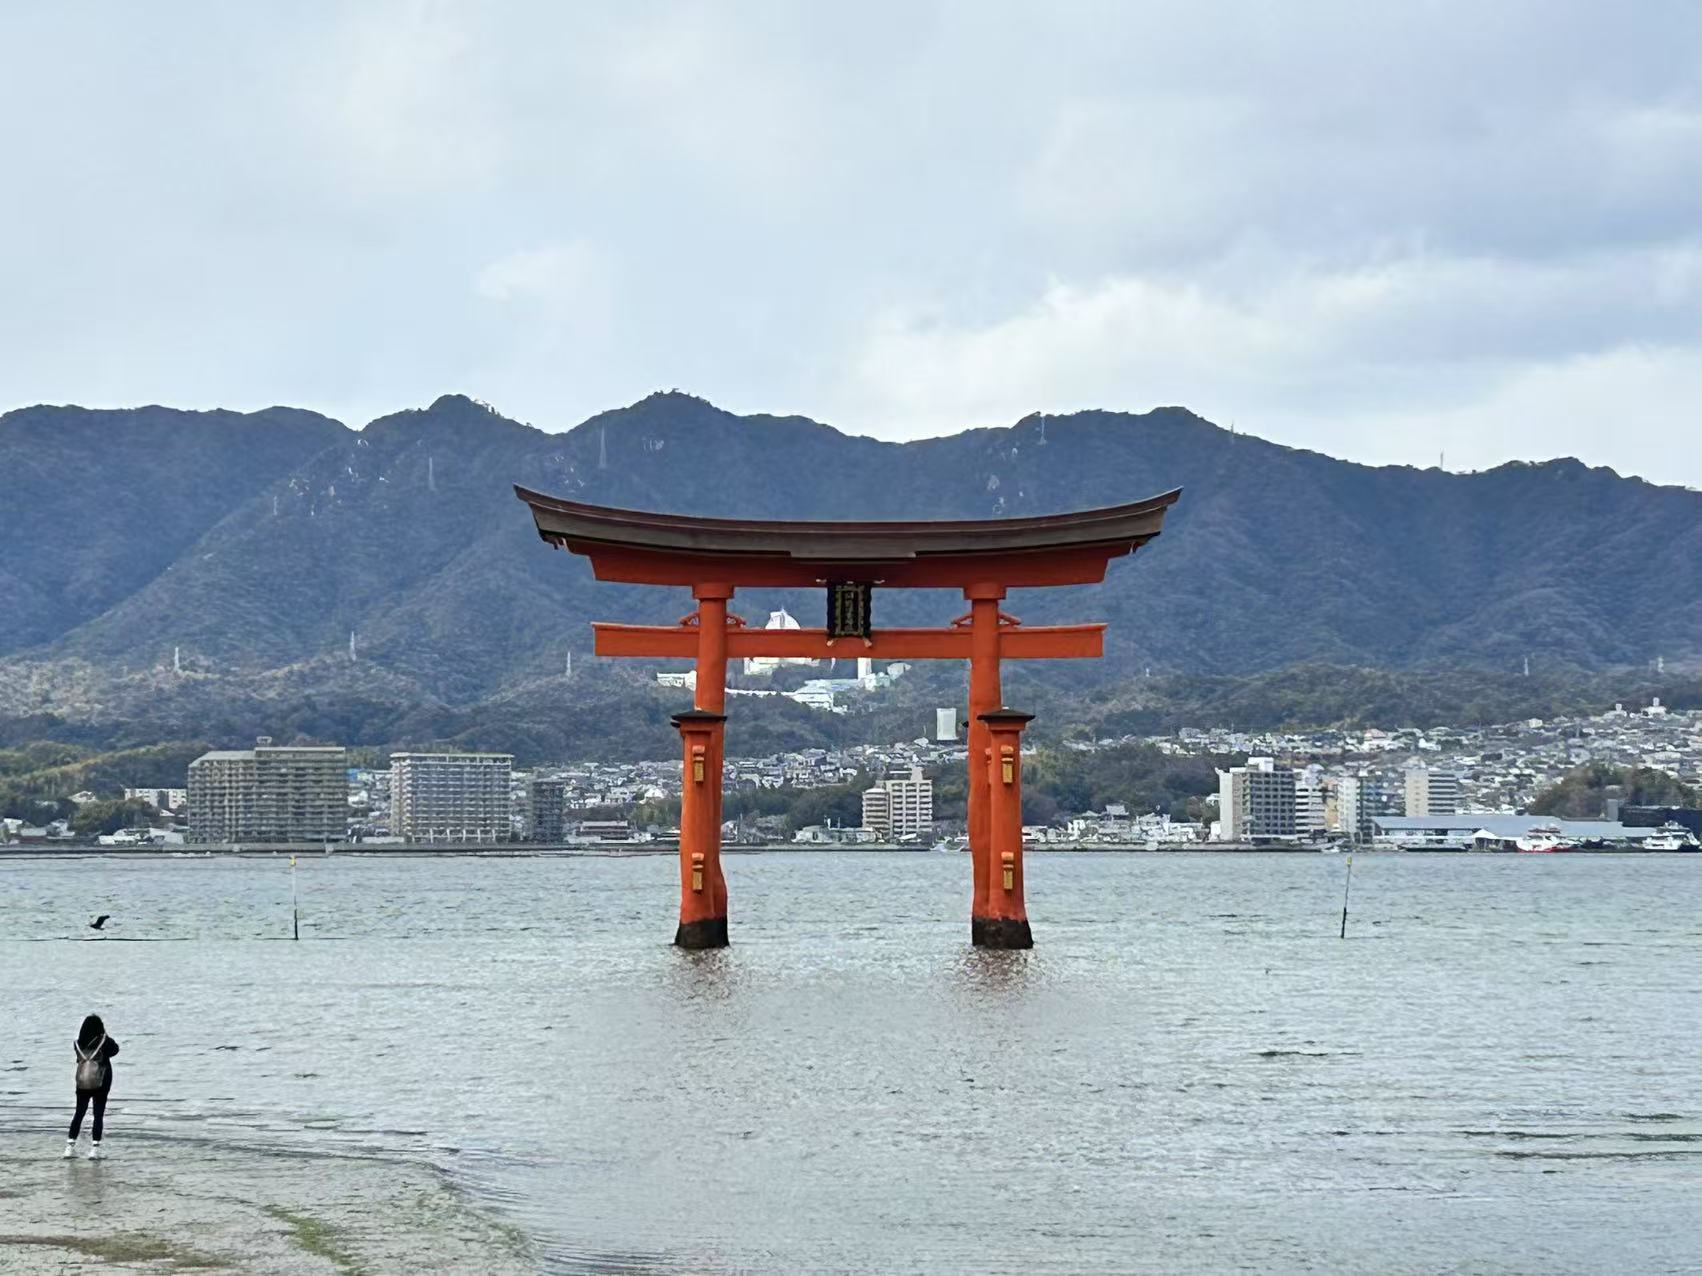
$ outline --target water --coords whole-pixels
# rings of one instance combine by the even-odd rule
[[[265,1142],[384,1148],[429,1156],[540,1237],[551,1270],[627,1272],[1563,1272],[1702,1271],[1702,857],[1356,856],[1350,940],[1336,939],[1344,859],[1301,855],[1031,855],[1033,953],[978,953],[967,946],[968,859],[962,855],[781,854],[729,857],[735,948],[705,955],[672,951],[677,872],[670,857],[543,859],[301,859],[302,943],[288,943],[290,883],[284,859],[0,860],[0,1124],[57,1124],[69,1084],[64,1042],[85,1010],[99,1007],[122,1044],[113,1126]],[[89,943],[85,919],[112,912],[114,937]]]

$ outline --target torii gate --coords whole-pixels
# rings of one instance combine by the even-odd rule
[[[1009,589],[1102,582],[1110,559],[1131,553],[1160,533],[1165,513],[1181,495],[1178,489],[1137,503],[1051,516],[976,521],[892,522],[743,521],[646,513],[563,500],[515,486],[545,541],[589,558],[597,580],[690,587],[697,609],[670,627],[594,623],[594,652],[601,656],[696,659],[695,707],[672,717],[682,739],[684,765],[680,827],[681,909],[674,944],[691,950],[728,944],[728,898],[719,858],[727,661],[751,656],[827,658],[851,654],[884,660],[965,659],[969,660],[968,821],[973,880],[971,942],[990,948],[1029,948],[1033,942],[1024,904],[1020,788],[1020,735],[1032,716],[1003,706],[1000,669],[1003,659],[1100,657],[1105,625],[1025,626],[999,608]],[[827,587],[828,627],[796,630],[753,629],[727,610],[739,587]],[[875,629],[870,625],[872,588],[960,588],[971,610],[944,628]]]

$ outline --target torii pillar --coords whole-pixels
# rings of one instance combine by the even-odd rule
[[[679,851],[681,887],[680,917],[674,944],[687,950],[728,946],[728,894],[720,860],[725,724],[728,603],[735,590],[725,583],[700,583],[693,586],[697,608],[697,654],[693,709],[671,718],[682,738],[683,760]]]
[[[978,946],[1003,949],[1029,949],[1033,944],[1024,898],[1021,790],[1021,733],[1034,715],[1004,708],[980,715],[987,743],[982,755],[971,754],[971,774],[982,772],[988,797],[988,877],[986,895],[972,919],[972,940]]]
[[[967,755],[967,823],[972,866],[971,940],[977,946],[989,945],[989,883],[991,855],[990,784],[985,759],[990,740],[984,716],[1002,707],[999,603],[1007,594],[1003,585],[985,582],[966,587],[963,594],[970,604],[969,622],[971,651],[966,741]]]

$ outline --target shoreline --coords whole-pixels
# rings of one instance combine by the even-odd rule
[[[86,1161],[87,1130],[74,1160],[62,1160],[63,1132],[55,1128],[0,1127],[0,1269],[22,1276],[46,1276],[98,1263],[103,1272],[206,1270],[274,1276],[403,1273],[429,1268],[519,1276],[540,1270],[537,1248],[525,1234],[479,1205],[440,1167],[415,1159],[230,1144],[149,1133],[113,1132],[102,1161]]]
[[[557,846],[543,845],[368,847],[360,845],[334,846],[328,853],[315,845],[251,846],[207,845],[194,847],[0,846],[0,861],[102,858],[144,859],[240,859],[295,858],[428,859],[439,858],[546,859],[672,857],[679,855],[676,843],[654,843]],[[1024,855],[1089,855],[1256,854],[1264,855],[1431,854],[1485,856],[1520,854],[1513,851],[1478,851],[1466,845],[1363,846],[1327,848],[1288,844],[1174,843],[1155,846],[1131,843],[1056,844],[1024,846]],[[782,854],[835,855],[864,854],[903,855],[965,855],[967,850],[938,851],[928,846],[877,844],[831,846],[782,844],[721,846],[722,856]],[[1569,856],[1623,856],[1696,855],[1700,851],[1627,845],[1595,848],[1573,847],[1553,853]]]

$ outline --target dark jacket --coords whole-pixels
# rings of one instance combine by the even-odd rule
[[[107,1036],[96,1056],[105,1063],[105,1082],[96,1093],[103,1094],[110,1090],[114,1071],[111,1061],[120,1051],[119,1042]],[[74,1049],[74,1059],[80,1060],[86,1056],[86,1048]]]

